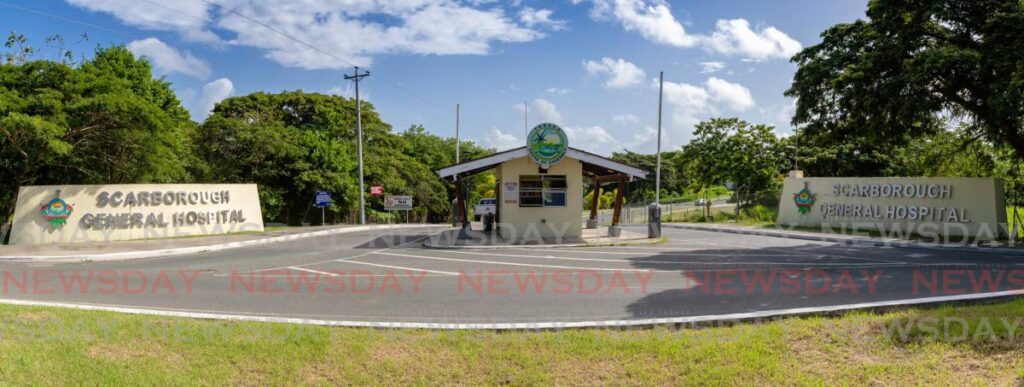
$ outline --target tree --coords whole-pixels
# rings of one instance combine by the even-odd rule
[[[868,3],[867,19],[836,25],[822,33],[822,43],[806,48],[792,59],[800,66],[786,95],[798,98],[793,124],[803,124],[805,134],[821,143],[831,141],[847,145],[852,150],[868,147],[883,153],[921,136],[937,133],[950,118],[966,121],[966,142],[984,138],[994,143],[1008,144],[1019,158],[1024,152],[1024,41],[1024,2],[1008,0],[932,0],[898,1],[873,0]]]
[[[627,150],[621,153],[615,151],[610,158],[617,161],[643,169],[647,172],[647,178],[630,182],[625,201],[632,203],[645,203],[653,201],[654,197],[655,177],[655,172],[657,164],[656,154],[642,154]],[[661,184],[662,198],[668,197],[673,194],[681,194],[687,183],[682,167],[682,151],[667,151],[662,153]],[[610,186],[605,188],[610,189]]]
[[[752,125],[736,118],[716,118],[697,124],[693,140],[682,149],[692,183],[703,189],[733,181],[735,189],[749,194],[768,192],[774,194],[780,183],[781,172],[785,167],[784,146],[773,132],[773,127],[765,125]]]
[[[13,212],[17,187],[22,185],[114,183],[179,182],[191,180],[194,159],[190,158],[189,138],[194,125],[165,80],[152,78],[150,66],[146,60],[136,58],[123,46],[97,49],[94,58],[74,67],[66,63],[20,57],[0,66],[0,179],[6,183],[0,186],[0,221],[8,222]],[[15,38],[17,45],[26,43]],[[19,55],[30,55],[22,49]]]
[[[254,183],[258,185],[264,220],[294,224],[319,220],[312,212],[315,191],[324,190],[332,193],[332,206],[328,209],[333,215],[344,214],[357,204],[357,182],[355,176],[355,146],[350,139],[355,137],[348,124],[354,125],[354,102],[341,97],[295,92],[286,92],[278,94],[254,93],[246,96],[229,98],[220,102],[198,131],[196,142],[204,145],[197,149],[199,157],[207,161],[206,180],[233,183]],[[363,120],[370,125],[379,125],[375,118],[368,117]]]
[[[417,194],[417,206],[421,211],[425,211],[431,221],[446,222],[450,214],[451,202],[455,195],[453,185],[443,183],[433,171],[455,163],[455,139],[442,137],[429,133],[420,125],[414,125],[400,134],[404,140],[405,148],[402,153],[410,156],[426,167],[428,176],[418,177],[410,189]],[[461,141],[460,151],[461,161],[471,160],[491,154],[493,150],[480,147],[471,141]],[[466,187],[472,187],[482,185],[478,181],[490,179],[491,189],[493,189],[494,177],[492,172],[486,172],[465,180]],[[494,197],[493,192],[486,196],[487,192],[473,189],[471,193],[470,203],[482,197]]]

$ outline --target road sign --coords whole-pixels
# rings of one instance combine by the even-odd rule
[[[331,199],[330,192],[326,191],[317,191],[315,198],[315,205],[318,207],[327,207],[331,205]]]
[[[396,195],[394,196],[386,196],[384,199],[384,204],[385,210],[412,210],[413,206],[413,196],[402,196]]]
[[[378,196],[383,194],[383,187],[381,186],[371,186],[370,189],[370,194],[373,195]]]

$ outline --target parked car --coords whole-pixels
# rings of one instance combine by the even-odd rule
[[[479,222],[484,214],[492,214],[492,215],[496,213],[496,198],[482,198],[473,208],[474,220]]]
[[[695,206],[703,206],[707,205],[708,202],[707,199],[701,198],[697,199],[696,199],[694,203]]]

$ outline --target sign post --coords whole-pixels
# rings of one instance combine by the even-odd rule
[[[331,199],[330,192],[326,191],[317,191],[315,198],[315,205],[321,208],[322,218],[322,225],[326,225],[325,216],[325,208],[331,205]]]
[[[408,223],[408,212],[412,210],[413,206],[413,197],[406,195],[392,195],[390,196],[385,196],[384,203],[385,210],[392,211],[405,211],[407,221]]]

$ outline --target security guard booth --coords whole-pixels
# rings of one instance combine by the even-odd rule
[[[566,240],[582,240],[583,231],[583,200],[592,200],[587,227],[597,228],[597,204],[602,186],[610,185],[617,191],[610,233],[615,234],[618,227],[626,181],[646,177],[646,172],[638,168],[568,146],[568,141],[563,129],[553,124],[545,123],[534,127],[528,135],[527,146],[509,150],[442,168],[437,171],[440,177],[455,184],[456,198],[456,217],[462,220],[463,227],[468,228],[467,205],[464,201],[466,188],[461,185],[464,177],[494,168],[497,180],[496,199],[496,222],[501,238],[511,241],[537,238]],[[596,188],[591,198],[583,198],[585,182]]]

